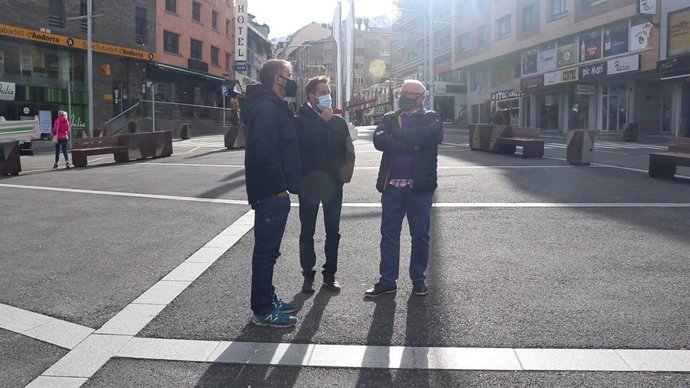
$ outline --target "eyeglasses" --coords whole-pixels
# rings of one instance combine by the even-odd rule
[[[418,93],[416,93],[408,91],[405,91],[401,92],[401,95],[408,97],[417,98],[425,94],[424,92]]]

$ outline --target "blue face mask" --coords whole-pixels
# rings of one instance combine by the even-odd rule
[[[324,95],[318,97],[318,107],[321,109],[326,109],[331,108],[332,104],[332,99],[330,95]]]

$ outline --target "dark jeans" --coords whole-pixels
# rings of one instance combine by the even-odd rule
[[[255,206],[255,217],[254,234],[255,242],[253,251],[252,262],[251,309],[256,314],[266,314],[272,310],[272,304],[275,297],[275,289],[273,285],[273,274],[275,263],[280,254],[280,247],[285,229],[290,208],[290,200],[288,196],[282,196],[274,195],[260,200]]]
[[[322,273],[327,281],[333,281],[337,270],[338,250],[340,238],[339,227],[341,213],[343,193],[343,186],[341,185],[334,188],[328,199],[322,199],[325,230],[326,234],[325,249],[325,262]],[[314,267],[316,263],[316,257],[314,243],[314,237],[319,207],[319,201],[302,194],[299,197],[299,212],[301,227],[299,242],[300,263],[305,276],[313,276],[315,272]]]
[[[425,272],[428,266],[430,239],[429,233],[430,227],[430,217],[433,195],[433,191],[415,192],[408,188],[397,188],[389,185],[382,195],[381,241],[380,246],[381,259],[380,266],[380,283],[389,286],[396,286],[399,273],[400,249],[400,238],[403,218],[407,215],[411,238],[411,249],[409,275],[413,282],[425,280]]]
[[[65,162],[69,161],[68,155],[67,152],[67,148],[69,141],[69,139],[60,139],[57,144],[56,142],[55,145],[55,164],[57,164],[59,160],[59,156],[60,150],[61,149],[64,156]]]

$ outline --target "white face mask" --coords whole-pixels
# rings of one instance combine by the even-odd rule
[[[332,102],[331,96],[329,95],[318,96],[318,104],[317,104],[320,109],[326,109],[331,108]]]

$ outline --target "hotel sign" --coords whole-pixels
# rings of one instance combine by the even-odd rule
[[[246,71],[247,61],[247,31],[248,27],[247,20],[247,0],[235,0],[235,71]]]
[[[0,24],[0,36],[5,36],[13,38],[38,42],[53,45],[87,50],[88,43],[87,40],[72,37],[16,27],[8,25]],[[156,57],[155,53],[126,47],[97,42],[92,42],[92,50],[95,52],[143,60],[155,61]]]

